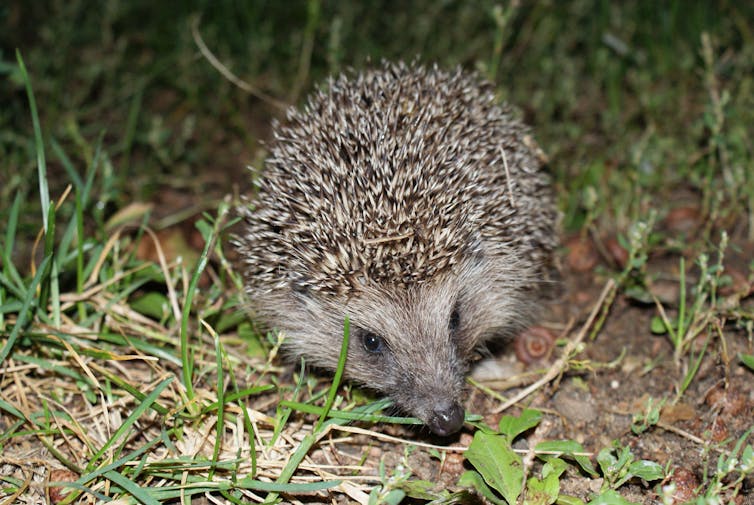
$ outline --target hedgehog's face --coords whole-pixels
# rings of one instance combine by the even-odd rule
[[[398,407],[424,421],[431,430],[440,435],[447,435],[458,431],[464,423],[464,412],[461,401],[468,360],[472,345],[463,338],[464,317],[461,304],[455,293],[442,289],[417,289],[386,294],[383,290],[366,291],[357,299],[349,303],[349,311],[352,315],[351,340],[347,365],[348,375],[389,395]]]
[[[345,314],[350,317],[351,327],[346,376],[390,396],[400,409],[422,420],[437,434],[446,435],[459,431],[465,416],[461,404],[468,365],[479,343],[492,336],[509,333],[522,314],[522,289],[509,270],[501,269],[499,260],[477,257],[458,269],[459,274],[448,274],[433,281],[408,288],[370,284],[344,298],[298,290],[280,299],[268,301],[270,306],[289,317],[277,317],[287,335],[287,347],[295,354],[303,356],[313,365],[333,370],[337,367]]]

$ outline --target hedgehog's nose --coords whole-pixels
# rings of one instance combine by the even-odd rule
[[[456,432],[463,426],[465,414],[462,406],[455,402],[449,400],[445,400],[438,403],[435,407],[427,424],[434,433],[441,436],[446,436]]]

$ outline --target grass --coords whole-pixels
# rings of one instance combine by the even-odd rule
[[[169,503],[204,496],[221,503],[340,499],[365,503],[460,502],[476,493],[495,503],[630,503],[641,498],[676,501],[684,485],[672,468],[694,465],[700,477],[690,498],[701,504],[751,498],[752,452],[751,428],[697,436],[665,421],[663,411],[708,402],[710,363],[726,370],[717,381],[731,394],[741,382],[736,365],[751,383],[754,313],[747,288],[754,279],[754,264],[744,256],[754,238],[754,48],[752,7],[723,2],[618,3],[598,0],[519,3],[416,2],[400,8],[392,2],[195,2],[180,4],[112,1],[94,9],[85,1],[9,3],[0,6],[0,343],[0,499],[8,503],[29,497],[63,503],[90,503],[121,498],[132,503]],[[269,121],[281,115],[278,102],[296,104],[329,74],[377,60],[417,57],[446,66],[464,65],[495,81],[500,96],[516,104],[548,153],[563,215],[564,234],[586,237],[607,257],[613,237],[626,254],[625,263],[606,262],[594,279],[607,287],[578,335],[572,331],[558,366],[520,393],[504,391],[522,407],[576,377],[603,389],[602,364],[585,359],[583,349],[605,341],[619,305],[655,318],[642,329],[668,338],[671,357],[655,356],[645,368],[668,370],[674,394],[659,391],[635,411],[634,434],[586,451],[577,440],[536,439],[556,416],[529,409],[497,419],[467,414],[470,437],[462,446],[430,446],[415,436],[393,437],[380,431],[387,424],[415,424],[414,419],[391,416],[387,402],[371,400],[356,388],[299,372],[290,377],[278,361],[279,337],[260,334],[246,315],[242,284],[226,246],[238,193],[251,187],[246,162],[260,168]],[[677,453],[704,454],[694,461],[655,461],[635,453],[651,433],[672,431],[692,445]],[[219,61],[248,86],[243,91],[213,68],[197,44],[192,26]],[[427,479],[428,462],[461,467],[452,483]],[[735,396],[709,408],[720,420],[738,417]],[[678,208],[693,216],[691,230],[678,225]],[[678,296],[663,297],[657,287],[670,279]],[[516,452],[525,439],[532,449]]]

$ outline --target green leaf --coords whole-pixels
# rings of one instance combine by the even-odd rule
[[[747,366],[750,370],[754,371],[754,355],[742,354],[741,353],[738,355],[743,364]]]
[[[647,304],[652,303],[653,300],[651,294],[644,288],[640,286],[629,286],[624,290],[624,295],[630,299],[635,300],[641,303]],[[637,269],[640,268],[644,261],[637,261],[632,267]]]
[[[544,465],[542,470],[542,474],[543,478],[548,478],[552,475],[559,477],[566,469],[568,465],[566,462],[558,458],[553,458]]]
[[[589,505],[640,505],[633,502],[629,501],[622,497],[620,494],[613,490],[607,490],[599,495],[595,496],[589,501]]]
[[[247,356],[263,358],[267,356],[266,351],[259,334],[249,322],[245,322],[241,324],[237,328],[239,338],[245,342],[247,346],[246,349]]]
[[[545,441],[536,445],[535,450],[536,453],[545,452],[560,452],[562,455],[574,460],[583,471],[594,477],[598,476],[598,473],[594,467],[588,456],[575,454],[579,453],[583,453],[587,452],[582,445],[575,441],[569,440],[562,441]],[[548,461],[553,457],[545,454],[538,454],[538,458]]]
[[[512,440],[522,433],[538,425],[542,418],[542,414],[540,411],[532,409],[526,409],[521,412],[520,416],[516,417],[506,415],[502,417],[499,423],[499,431],[508,437],[511,442]]]
[[[754,471],[754,449],[751,445],[747,445],[744,450],[741,456],[741,465],[742,471],[749,472]]]
[[[597,459],[598,463],[602,471],[605,475],[609,474],[615,471],[618,467],[618,459],[614,453],[613,455],[613,447],[606,447],[598,452]]]
[[[655,334],[661,335],[667,333],[667,328],[665,323],[660,316],[653,316],[651,320],[650,327],[651,332]]]
[[[527,482],[526,495],[524,502],[525,505],[549,505],[553,503],[557,500],[559,493],[559,477],[565,470],[567,465],[564,461],[554,457],[543,466],[542,475],[542,480],[535,477],[529,478]]]
[[[494,493],[487,485],[482,477],[477,471],[470,470],[463,473],[458,481],[458,485],[464,487],[469,487],[474,489],[478,492],[485,498],[491,502],[498,505],[506,505],[506,502],[498,497]]]
[[[248,316],[243,310],[238,310],[231,312],[225,312],[221,314],[219,319],[214,325],[216,330],[220,335],[232,328],[238,327],[241,323],[245,322]]]
[[[585,503],[580,499],[576,497],[565,495],[559,495],[557,501],[557,505],[585,505]]]
[[[555,502],[556,499],[559,492],[559,482],[557,478],[554,479],[554,487],[553,484],[553,479],[548,479],[540,480],[535,477],[532,477],[527,480],[526,495],[524,501],[524,505],[549,505]]]
[[[143,488],[122,474],[115,471],[110,471],[104,474],[105,477],[114,483],[120,486],[140,502],[146,505],[160,505],[159,501],[153,497],[148,488]]]
[[[385,503],[389,505],[397,505],[402,502],[406,495],[406,493],[399,489],[393,489],[385,495],[380,503]]]
[[[430,501],[442,496],[446,497],[450,495],[447,490],[437,491],[437,484],[426,480],[412,480],[410,479],[400,484],[400,488],[410,497],[416,499]]]
[[[507,437],[477,431],[471,444],[466,454],[467,459],[483,477],[489,485],[500,493],[508,503],[515,504],[523,488],[524,478],[521,459],[513,450]]]
[[[131,302],[130,304],[133,309],[142,314],[153,318],[160,321],[165,315],[170,313],[170,307],[168,298],[164,294],[156,292],[149,292]]]
[[[662,466],[655,462],[647,460],[634,461],[629,466],[629,473],[647,481],[652,481],[661,479],[665,476]]]

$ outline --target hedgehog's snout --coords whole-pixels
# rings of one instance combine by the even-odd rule
[[[464,424],[465,412],[460,400],[463,394],[466,365],[457,355],[457,349],[451,345],[441,345],[438,340],[420,333],[418,337],[404,340],[402,349],[392,356],[394,360],[386,370],[386,375],[393,378],[390,385],[382,390],[393,399],[399,409],[418,418],[434,433],[441,436],[447,436],[458,432]]]
[[[437,402],[434,407],[427,422],[428,427],[436,434],[442,436],[446,436],[454,433],[460,430],[463,425],[465,416],[464,408],[458,403],[448,399]]]

